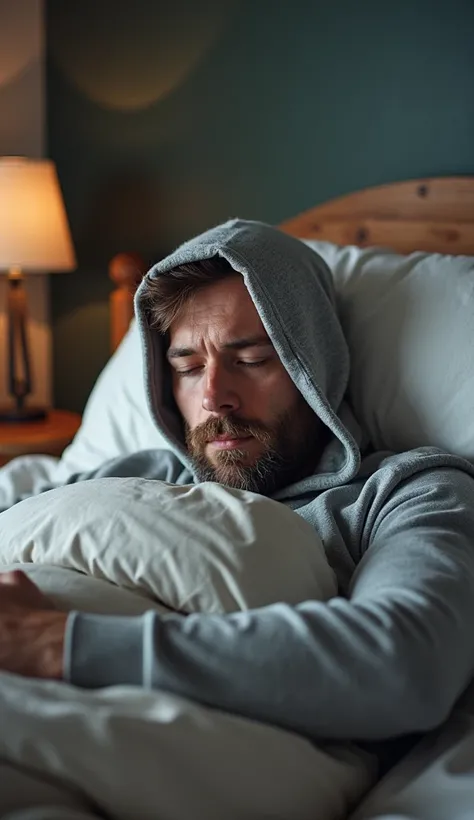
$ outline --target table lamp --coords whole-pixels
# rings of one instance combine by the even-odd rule
[[[37,420],[46,417],[45,409],[27,406],[26,400],[32,391],[31,366],[28,343],[28,328],[27,303],[23,280],[23,273],[46,273],[72,270],[76,265],[76,261],[66,214],[55,167],[51,161],[11,157],[2,157],[0,161],[0,273],[6,271],[8,279],[7,307],[8,327],[8,342],[7,346],[9,393],[13,398],[12,406],[0,409],[0,420],[13,422]]]

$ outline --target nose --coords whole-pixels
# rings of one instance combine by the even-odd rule
[[[241,407],[241,401],[233,383],[233,378],[231,374],[227,373],[223,367],[215,366],[207,370],[203,397],[202,402],[202,406],[207,412],[220,415],[227,415],[235,412]]]

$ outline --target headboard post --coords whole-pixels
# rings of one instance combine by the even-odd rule
[[[136,289],[147,270],[146,262],[138,253],[120,253],[113,257],[109,264],[109,276],[117,287],[110,295],[110,316],[111,348],[112,352],[117,348],[128,330],[129,326],[134,314],[134,307],[133,302]]]

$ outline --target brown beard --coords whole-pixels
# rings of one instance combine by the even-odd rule
[[[309,412],[300,428],[303,435],[298,438],[290,433],[294,428],[294,413],[284,412],[271,427],[255,420],[241,420],[233,416],[218,418],[211,418],[191,430],[189,426],[185,425],[186,443],[192,459],[196,475],[200,481],[213,481],[232,487],[265,495],[271,495],[279,489],[292,483],[312,471],[315,465],[321,442],[320,432],[321,422],[306,404]],[[205,448],[210,440],[226,435],[245,438],[251,435],[262,444],[264,449],[263,453],[250,466],[244,463],[248,456],[246,448],[217,451],[212,463],[205,453]]]

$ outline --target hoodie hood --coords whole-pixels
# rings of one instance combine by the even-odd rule
[[[144,279],[156,278],[182,264],[204,260],[217,256],[226,259],[235,271],[241,274],[263,324],[287,372],[307,402],[333,435],[326,447],[313,475],[302,480],[274,496],[288,497],[308,491],[322,490],[345,484],[357,474],[360,465],[359,430],[343,399],[348,384],[350,363],[348,349],[336,311],[336,302],[332,276],[324,260],[304,243],[265,224],[253,221],[231,220],[208,231],[185,243],[170,255],[152,267]],[[170,369],[166,359],[165,335],[150,327],[143,282],[137,290],[135,308],[141,336],[147,397],[153,419],[172,450],[192,473],[192,464],[184,444],[182,424],[172,399]]]

